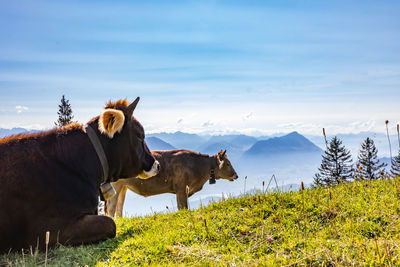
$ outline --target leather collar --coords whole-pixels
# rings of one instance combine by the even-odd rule
[[[108,161],[103,148],[97,135],[94,129],[89,125],[87,125],[86,128],[86,132],[92,144],[101,163],[103,171],[103,180],[101,184],[105,183],[108,179],[109,173],[109,168]]]

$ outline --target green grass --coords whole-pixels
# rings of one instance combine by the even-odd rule
[[[48,266],[71,265],[81,266],[88,265],[110,266],[141,265],[272,265],[381,265],[400,265],[400,179],[369,182],[356,182],[329,189],[322,188],[306,190],[302,192],[290,192],[249,195],[237,198],[231,198],[194,211],[187,210],[168,214],[156,214],[152,216],[117,219],[117,237],[99,244],[74,248],[60,247],[49,252]],[[31,255],[26,251],[23,259],[22,253],[0,256],[0,264],[17,265],[32,265],[44,263],[44,253]]]

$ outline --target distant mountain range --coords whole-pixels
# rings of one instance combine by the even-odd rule
[[[248,157],[256,157],[275,156],[279,154],[308,153],[317,153],[319,156],[322,152],[321,149],[299,133],[295,132],[279,137],[270,138],[266,140],[260,140],[254,137],[243,135],[224,135],[212,136],[208,138],[193,134],[189,134],[181,132],[174,133],[163,133],[149,134],[146,139],[148,144],[151,149],[163,149],[184,148],[207,154],[215,154],[222,150],[227,150],[229,156],[237,159],[243,156]]]
[[[237,159],[243,156],[265,156],[281,154],[302,153],[321,153],[321,149],[299,133],[295,132],[279,137],[273,137],[263,141],[251,136],[241,135],[222,135],[206,137],[195,134],[191,134],[182,132],[177,132],[173,133],[159,133],[147,134],[146,141],[151,150],[187,149],[207,154],[215,154],[222,150],[227,150],[230,156]],[[0,128],[0,137],[21,133],[31,132],[23,128],[3,129]]]
[[[146,142],[150,150],[172,150],[176,148],[174,147],[168,143],[164,141],[159,138],[155,137],[146,137]]]
[[[202,153],[209,154],[214,154],[221,150],[227,150],[231,154],[237,155],[242,153],[249,148],[259,140],[254,137],[243,135],[220,135],[218,136],[213,136],[206,141],[206,142],[199,146],[196,150]]]
[[[200,136],[196,134],[191,134],[178,131],[179,132],[171,133],[164,133],[166,132],[149,134],[148,133],[147,137],[156,137],[160,139],[174,147],[181,149],[185,149],[194,150],[199,146],[204,143],[207,139]]]

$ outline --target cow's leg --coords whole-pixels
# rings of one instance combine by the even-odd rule
[[[93,243],[105,240],[110,238],[114,238],[116,234],[116,226],[113,220],[107,216],[91,215],[85,215],[80,219],[73,223],[70,223],[61,233],[59,240],[61,244],[74,245]]]
[[[104,203],[107,208],[107,210],[105,210],[105,214],[110,217],[113,218],[115,215],[119,195],[124,186],[123,183],[116,182],[112,184],[115,190],[116,194],[114,195]]]
[[[118,199],[116,207],[116,216],[118,217],[122,217],[123,212],[123,208],[125,200],[126,194],[128,187],[126,186],[124,186],[121,190],[118,196]]]
[[[183,209],[188,208],[188,197],[185,190],[180,190],[176,192],[176,196],[178,209],[179,210]]]

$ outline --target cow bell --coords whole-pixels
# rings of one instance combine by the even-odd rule
[[[211,169],[210,174],[209,184],[215,184],[216,182],[214,169]]]

